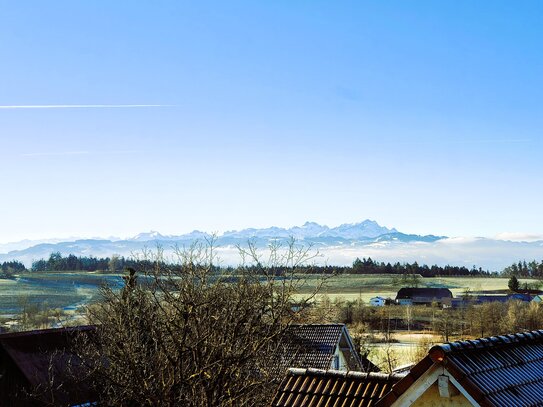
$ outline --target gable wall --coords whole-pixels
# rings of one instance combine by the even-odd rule
[[[475,406],[480,407],[478,405],[443,366],[435,363],[423,374],[404,392],[391,405],[394,407],[405,407],[409,406],[426,407],[434,407],[449,406],[454,407]],[[441,375],[449,377],[449,390],[458,390],[458,393],[448,398],[441,397],[439,393],[438,380]]]
[[[414,407],[457,407],[472,406],[472,404],[460,393],[450,398],[445,398],[440,396],[437,382],[435,382],[411,405]]]
[[[340,346],[337,346],[333,355],[333,357],[330,363],[329,369],[346,371],[350,370],[347,360],[343,352],[341,351]],[[336,366],[335,363],[336,357],[339,363],[339,366]]]
[[[335,357],[337,356],[339,359],[339,369],[337,370],[343,370],[345,371],[350,370],[348,364],[343,352],[341,351],[339,346],[337,346],[336,349],[334,356]],[[333,366],[333,361],[332,363],[332,369],[336,369]]]

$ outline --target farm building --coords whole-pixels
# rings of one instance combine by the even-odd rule
[[[458,298],[445,299],[442,304],[446,307],[459,308],[467,307],[470,305],[480,305],[486,303],[493,302],[497,302],[504,303],[508,301],[516,301],[529,302],[533,299],[528,295],[517,293],[513,294],[505,295],[480,295],[470,296],[466,298],[462,297]]]
[[[88,326],[81,327],[52,329],[3,334],[0,335],[0,397],[2,401],[2,406],[24,406],[67,405],[78,404],[95,400],[88,387],[83,383],[74,381],[78,372],[69,373],[69,366],[75,369],[77,359],[70,351],[70,346],[77,334],[87,334],[95,328]]]
[[[408,288],[404,287],[399,290],[396,297],[396,303],[400,305],[429,305],[433,303],[443,304],[444,299],[449,299],[453,298],[452,292],[446,288]]]
[[[526,302],[530,302],[532,300],[532,296],[528,294],[524,293],[514,293],[510,295],[509,296],[509,300],[514,300]]]
[[[369,305],[372,306],[384,306],[386,303],[386,299],[382,297],[378,296],[370,299]]]
[[[345,324],[304,324],[302,325],[292,325],[287,333],[281,360],[278,364],[279,373],[281,378],[289,367],[301,368],[307,368],[367,371],[379,371],[377,367],[366,358],[361,358],[355,348]]]
[[[289,369],[278,390],[271,404],[272,407],[324,406],[354,406],[361,407],[372,406],[390,390],[393,384],[399,381],[405,375],[374,373],[365,373],[361,372],[308,369]]]
[[[391,389],[376,405],[381,407],[396,406],[532,406],[541,405],[543,398],[543,330],[445,344],[432,347],[425,358],[412,368],[406,376],[393,385]]]

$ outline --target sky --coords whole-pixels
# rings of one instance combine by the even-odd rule
[[[255,227],[300,225],[309,220],[330,226],[370,219],[407,233],[461,236],[542,235],[543,117],[543,4],[539,1],[334,1],[214,2],[154,1],[0,1],[0,242],[49,237],[130,236],[153,229],[165,234],[182,234],[196,229],[212,232]]]

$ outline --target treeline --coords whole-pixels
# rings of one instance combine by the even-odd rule
[[[525,261],[519,261],[518,263],[514,263],[510,266],[506,267],[503,272],[506,276],[510,276],[529,278],[543,278],[543,259],[540,263],[534,260],[528,263]]]
[[[483,269],[474,267],[470,269],[463,266],[454,266],[420,265],[416,262],[412,263],[413,264],[396,262],[395,264],[374,261],[370,258],[364,258],[361,260],[356,257],[350,272],[356,274],[401,274],[414,275],[418,274],[424,277],[449,276],[488,276],[496,274]]]
[[[351,266],[334,266],[304,265],[295,267],[298,272],[309,274],[389,274],[403,276],[411,276],[418,275],[424,277],[449,276],[497,276],[498,273],[474,267],[470,269],[463,266],[454,266],[420,265],[416,262],[412,263],[403,263],[397,262],[393,264],[375,261],[370,258],[356,258]],[[267,273],[279,276],[292,272],[292,268],[276,267],[266,269]],[[254,265],[243,268],[257,272],[265,267],[261,265]],[[227,270],[232,269],[234,268],[228,267]]]
[[[140,260],[130,259],[120,256],[115,256],[102,258],[70,255],[64,257],[58,251],[51,254],[47,260],[43,259],[32,262],[31,271],[102,271],[119,272],[129,267],[136,268],[140,270],[154,267],[157,263],[147,260]],[[165,264],[161,264],[161,267],[165,267]]]
[[[0,264],[0,278],[9,278],[13,277],[14,274],[19,272],[26,271],[26,268],[23,263],[22,263],[18,261],[6,261]]]
[[[448,276],[488,276],[497,274],[475,267],[469,269],[463,266],[454,266],[420,265],[416,262],[412,263],[403,263],[397,262],[393,264],[375,261],[370,258],[356,259],[351,266],[325,266],[311,265],[298,267],[298,271],[309,274],[380,274],[407,275],[419,275],[423,277]],[[58,251],[50,255],[48,259],[42,259],[32,262],[31,271],[103,271],[118,272],[130,267],[142,270],[157,266],[156,262],[147,260],[137,260],[118,256],[114,256],[102,258],[70,255],[62,256]],[[279,267],[275,267],[266,271],[279,276],[291,270]],[[15,271],[24,271],[24,264],[16,262],[9,263],[19,263]],[[247,267],[256,271],[264,267],[261,264]],[[175,267],[170,264],[160,263],[160,267],[165,269]],[[233,270],[237,268],[227,267],[225,271]],[[543,264],[541,270],[543,276]]]

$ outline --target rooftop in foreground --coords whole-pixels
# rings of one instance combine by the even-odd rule
[[[458,397],[468,401],[471,405],[492,406],[540,406],[543,399],[543,330],[448,343],[432,347],[426,357],[411,369],[410,373],[393,386],[390,392],[379,401],[379,406],[393,406],[411,404],[425,395],[430,398],[431,386],[438,387],[439,392],[434,391],[434,396],[451,398]]]
[[[394,383],[401,379],[403,375],[394,374],[390,375],[379,373],[350,372],[331,370],[307,369],[299,369],[291,368],[288,372],[278,389],[271,406],[276,407],[340,406],[351,407],[364,407],[373,405],[389,391]]]

